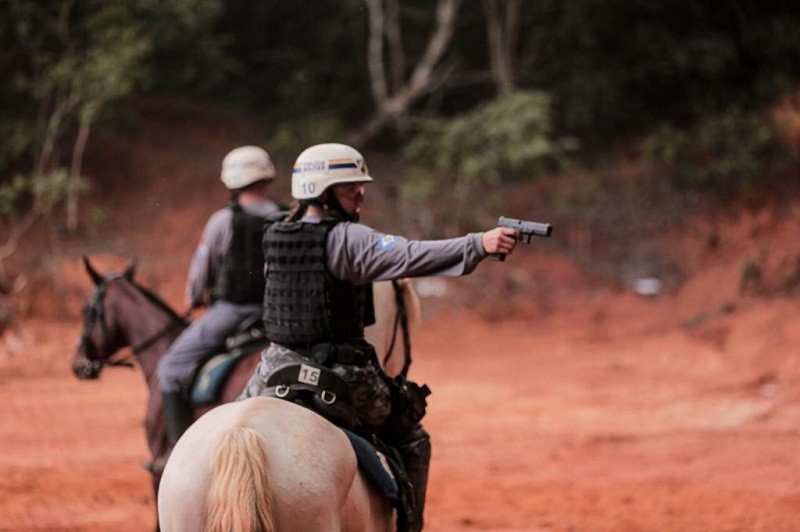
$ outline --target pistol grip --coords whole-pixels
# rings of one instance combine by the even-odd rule
[[[495,253],[490,255],[490,258],[495,261],[505,262],[506,255],[501,253]]]

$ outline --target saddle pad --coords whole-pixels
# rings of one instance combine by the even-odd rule
[[[358,460],[359,465],[362,469],[369,480],[382,495],[388,499],[393,507],[398,507],[399,503],[399,490],[397,482],[389,471],[389,466],[378,452],[374,446],[370,444],[367,440],[346,429],[342,429],[350,440]]]
[[[197,372],[190,394],[192,404],[199,406],[207,405],[216,402],[218,394],[227,378],[237,363],[251,352],[266,346],[269,342],[262,341],[253,343],[234,350],[216,355],[205,362]]]

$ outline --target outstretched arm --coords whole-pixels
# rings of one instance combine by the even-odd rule
[[[400,236],[383,234],[361,224],[341,223],[332,229],[327,242],[328,266],[334,277],[358,284],[409,277],[428,276],[458,276],[470,273],[487,254],[496,252],[507,253],[512,250],[516,242],[513,237],[515,231],[498,228],[485,233],[472,233],[459,238],[423,241],[409,240]]]

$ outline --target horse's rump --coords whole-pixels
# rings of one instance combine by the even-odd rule
[[[261,513],[261,518],[270,513],[264,493],[265,486],[271,486],[274,523],[277,529],[318,530],[392,530],[392,519],[388,503],[376,494],[359,473],[355,456],[349,441],[341,430],[307,409],[283,400],[260,397],[216,407],[192,425],[175,447],[162,477],[158,500],[159,515],[162,531],[203,530],[210,522],[205,518],[212,507],[218,512]],[[225,486],[227,482],[251,484],[237,490],[225,488],[218,492],[224,499],[210,503],[213,486]],[[248,530],[267,530],[263,525]]]

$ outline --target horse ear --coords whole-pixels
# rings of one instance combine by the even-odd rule
[[[95,285],[99,285],[103,281],[103,276],[97,272],[86,255],[82,256],[85,268],[90,277],[92,281]]]
[[[132,263],[127,267],[123,273],[123,275],[127,280],[132,281],[134,276],[137,264],[136,263],[135,258]]]

